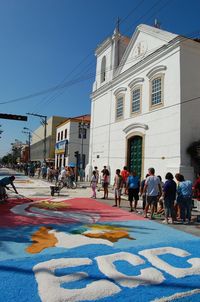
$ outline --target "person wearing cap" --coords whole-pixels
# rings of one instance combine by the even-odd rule
[[[17,195],[18,193],[15,186],[13,182],[15,180],[15,176],[11,176],[9,177],[5,177],[0,180],[0,196],[5,196],[6,192],[5,194],[5,188],[9,190],[8,184],[9,185],[11,185]]]

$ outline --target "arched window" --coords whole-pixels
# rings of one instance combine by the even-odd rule
[[[106,77],[106,58],[105,55],[102,59],[101,66],[101,83],[105,81]]]
[[[119,120],[123,118],[124,112],[124,95],[120,95],[116,97],[116,120]]]
[[[151,106],[161,105],[163,102],[163,75],[156,75],[158,76],[154,76],[154,78],[152,78],[150,83],[151,89],[151,94],[150,106],[153,107]]]
[[[132,95],[131,102],[131,114],[133,114],[140,113],[141,111],[141,88],[142,90],[141,86],[136,86],[138,87],[135,87],[132,91],[131,97]]]
[[[159,106],[163,106],[164,104],[164,78],[167,67],[164,65],[159,65],[161,66],[157,66],[152,69],[147,73],[147,77],[149,78],[150,82],[150,108],[154,109],[152,108]]]

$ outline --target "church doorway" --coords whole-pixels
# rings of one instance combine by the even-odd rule
[[[140,136],[136,135],[128,139],[128,167],[129,171],[136,171],[137,174],[140,178],[142,174],[142,158],[143,142],[143,138]]]

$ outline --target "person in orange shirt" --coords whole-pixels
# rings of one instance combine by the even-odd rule
[[[127,192],[127,185],[126,187],[127,181],[127,177],[128,179],[129,174],[127,166],[124,166],[123,171],[122,169],[121,174],[123,182],[124,194],[127,194],[128,190]]]

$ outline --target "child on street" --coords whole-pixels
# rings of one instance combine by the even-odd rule
[[[98,179],[96,173],[96,171],[93,171],[90,186],[91,184],[92,192],[93,194],[91,198],[95,198],[96,200],[96,190]]]

